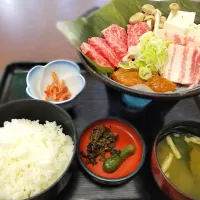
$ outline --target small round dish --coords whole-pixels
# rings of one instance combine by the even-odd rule
[[[84,170],[89,174],[92,179],[100,183],[108,185],[116,185],[124,183],[131,179],[139,170],[142,166],[145,160],[146,148],[145,144],[141,136],[135,128],[128,123],[120,119],[109,117],[111,118],[101,119],[94,122],[85,129],[79,139],[77,147],[77,153],[79,161]],[[88,145],[90,141],[89,137],[94,127],[98,126],[103,125],[110,128],[112,133],[118,133],[118,139],[116,143],[116,150],[120,150],[130,144],[134,145],[136,149],[135,153],[124,161],[116,171],[112,173],[108,173],[103,170],[103,162],[98,160],[98,163],[95,165],[85,163],[85,158],[82,157],[80,153],[82,151],[86,152]],[[110,153],[107,153],[106,156],[110,157]]]
[[[86,82],[85,83],[85,78],[81,75],[79,66],[75,63],[71,61],[67,60],[57,60],[50,62],[44,66],[39,65],[32,68],[28,73],[26,79],[27,86],[26,91],[29,97],[39,100],[45,100],[45,95],[44,91],[46,90],[48,85],[52,84],[52,74],[54,71],[57,75],[59,80],[64,80],[66,85],[71,93],[71,97],[69,99],[62,101],[48,101],[51,103],[59,105],[68,103],[75,99],[82,91],[84,89]]]

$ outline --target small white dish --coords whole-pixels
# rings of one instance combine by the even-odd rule
[[[44,91],[45,91],[48,85],[52,83],[52,72],[55,72],[60,80],[65,80],[65,83],[72,95],[68,100],[58,102],[52,101],[48,101],[54,104],[62,104],[67,103],[73,100],[84,88],[86,83],[85,82],[85,78],[80,74],[80,70],[79,66],[75,63],[67,60],[57,60],[50,62],[45,66],[41,66],[39,65],[34,67],[29,71],[27,75],[26,80],[27,85],[26,92],[30,97],[34,99],[45,100],[45,95]]]

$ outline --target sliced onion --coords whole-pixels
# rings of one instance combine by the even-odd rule
[[[141,79],[146,80],[150,80],[148,79],[152,78],[152,73],[150,69],[146,67],[142,67],[144,68],[140,68],[139,71],[139,75]]]

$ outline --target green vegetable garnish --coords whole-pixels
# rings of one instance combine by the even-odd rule
[[[130,47],[129,50],[129,54],[134,56],[135,60],[133,61],[129,61],[129,65],[127,64],[126,63],[126,69],[130,69],[134,68],[139,70],[139,75],[141,79],[147,80],[151,78],[152,76],[152,72],[157,72],[161,75],[163,73],[163,69],[168,60],[168,52],[167,48],[171,42],[164,39],[156,36],[151,32],[147,32],[140,37],[140,41],[137,46]],[[124,66],[118,66],[121,67],[125,68]]]
[[[167,48],[169,44],[170,43],[162,38],[161,38],[154,36],[152,32],[148,32],[142,35],[140,39],[140,42],[136,47],[134,47],[139,49],[139,53],[138,53],[135,58],[136,62],[138,60],[142,61],[155,70],[155,68],[157,72],[162,73],[164,67],[168,60],[168,53]]]
[[[136,61],[130,61],[132,62],[132,66],[133,64],[137,70],[138,69],[141,68],[146,67],[146,63],[142,61],[138,60]]]
[[[120,62],[118,65],[119,68],[130,69],[129,62]]]
[[[129,61],[128,64],[129,64],[129,68],[133,69],[137,69],[134,61]]]
[[[143,68],[139,68],[139,74],[140,78],[144,79],[142,80],[147,80],[151,78],[152,78],[152,73],[150,69],[146,67],[141,67]]]
[[[150,69],[152,73],[153,72],[157,72],[157,68],[155,66],[147,65],[146,67]]]

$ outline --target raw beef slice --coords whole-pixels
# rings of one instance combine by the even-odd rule
[[[145,33],[149,31],[151,31],[150,27],[148,26],[146,22],[141,22],[136,24],[130,25],[131,24],[127,25],[128,42],[128,47],[135,46],[138,44],[139,40],[140,37]]]
[[[115,67],[117,67],[118,64],[121,60],[115,53],[112,48],[108,45],[105,39],[97,37],[93,37],[88,40],[88,44],[92,46],[95,50],[105,58]]]
[[[102,29],[102,33],[110,47],[113,49],[117,56],[118,58],[119,56],[120,60],[127,54],[127,34],[125,29],[117,25],[114,24],[110,26],[103,30]]]
[[[98,64],[98,65],[106,67],[110,67],[113,68],[111,63],[97,52],[92,46],[84,42],[84,43],[81,44],[81,47],[80,47],[83,53],[84,54],[89,58]]]

